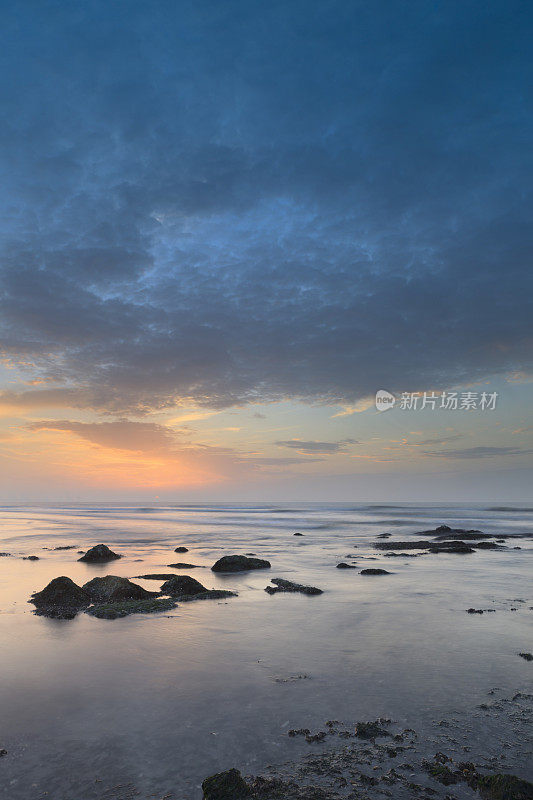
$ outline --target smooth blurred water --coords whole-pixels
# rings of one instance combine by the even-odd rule
[[[388,558],[371,547],[378,534],[389,532],[399,540],[442,523],[498,534],[533,533],[533,508],[521,507],[323,504],[267,505],[254,504],[172,505],[144,507],[93,505],[0,508],[1,548],[13,556],[0,558],[0,746],[10,751],[0,762],[1,795],[12,800],[96,798],[115,783],[132,782],[149,797],[174,791],[176,796],[196,800],[203,776],[234,765],[252,773],[273,762],[299,755],[303,744],[286,736],[288,727],[317,727],[330,717],[351,720],[389,716],[414,728],[444,714],[480,703],[492,685],[514,692],[530,683],[531,666],[516,654],[532,648],[531,539],[508,542],[508,549],[463,555],[427,555],[417,558]],[[28,597],[55,577],[65,574],[81,585],[97,575],[114,574],[130,577],[151,572],[190,574],[210,588],[233,588],[240,596],[231,600],[183,603],[170,614],[142,615],[111,621],[80,615],[70,622],[34,616]],[[253,553],[272,561],[272,570],[223,576],[209,570],[216,559],[229,553]],[[43,549],[73,544],[83,550],[102,541],[123,555],[122,560],[101,566],[79,563],[76,550],[58,551]],[[263,591],[271,577],[284,577],[323,588],[322,596],[270,595]],[[395,573],[385,577],[364,577],[356,570],[336,570],[335,565],[352,554],[359,568],[378,565]],[[201,565],[196,570],[173,570],[166,566],[179,560]],[[498,614],[466,615],[469,606],[497,609]],[[21,555],[38,554],[40,561],[23,561]],[[174,554],[177,545],[186,545],[190,553]],[[158,582],[138,581],[147,588],[157,589]]]

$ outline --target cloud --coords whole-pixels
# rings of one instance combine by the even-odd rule
[[[423,455],[451,459],[480,459],[496,457],[515,456],[529,455],[533,453],[533,449],[524,449],[508,446],[477,446],[468,448],[434,451],[425,451]]]
[[[28,424],[26,428],[31,431],[65,431],[76,435],[94,444],[107,448],[135,451],[149,452],[171,452],[177,441],[177,434],[164,426],[155,423],[137,422],[124,419],[111,422],[86,423],[64,420],[45,420]]]
[[[437,444],[443,444],[463,438],[464,438],[464,434],[451,434],[447,435],[443,435],[442,437],[437,437],[425,439],[417,442],[410,442],[407,444],[417,446]]]
[[[2,147],[6,162],[0,194],[3,250],[0,277],[0,349],[33,379],[55,378],[65,403],[119,415],[172,408],[180,398],[212,409],[290,398],[342,406],[348,414],[383,385],[395,393],[483,380],[493,375],[531,373],[531,188],[529,180],[531,125],[523,100],[530,60],[526,5],[518,3],[428,5],[422,0],[390,3],[382,14],[375,4],[276,2],[260,8],[238,2],[164,5],[164,14],[133,0],[125,17],[118,6],[97,0],[89,4],[12,4],[3,17],[5,91]],[[38,392],[28,403],[46,401]]]
[[[305,441],[297,439],[291,439],[293,440],[278,441],[274,443],[279,447],[285,447],[295,449],[300,453],[309,454],[320,454],[329,455],[341,453],[346,453],[349,449],[348,445],[359,443],[353,439],[347,439],[337,442]]]

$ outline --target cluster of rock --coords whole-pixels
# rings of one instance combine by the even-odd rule
[[[272,595],[278,593],[300,593],[308,595],[318,595],[324,593],[321,589],[311,586],[304,585],[296,583],[280,578],[273,578],[270,582],[276,585],[272,586],[268,586],[264,589],[267,593]]]
[[[495,541],[486,541],[496,537],[474,529],[454,529],[446,525],[441,525],[434,529],[418,532],[415,536],[433,537],[433,541],[417,540],[374,542],[374,548],[381,550],[393,551],[420,550],[432,553],[441,553],[464,554],[474,553],[476,549],[501,549],[499,542],[505,541],[501,537]],[[389,557],[393,553],[386,553]],[[385,538],[382,534],[379,538]]]

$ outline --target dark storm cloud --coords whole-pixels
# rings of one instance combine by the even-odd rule
[[[212,406],[291,397],[349,404],[383,386],[392,391],[447,386],[531,366],[530,308],[531,120],[525,99],[530,77],[530,6],[521,2],[388,3],[330,2],[177,2],[112,4],[93,1],[76,4],[44,2],[13,4],[3,17],[1,146],[6,160],[2,192],[1,344],[6,355],[69,387],[80,404],[115,412],[164,408],[181,395]]]

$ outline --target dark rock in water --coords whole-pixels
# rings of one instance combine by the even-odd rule
[[[34,555],[30,555],[30,556],[23,557],[23,560],[27,560],[34,561],[39,560],[39,557],[38,557]]]
[[[226,590],[209,590],[196,580],[189,576],[179,576],[173,575],[161,586],[161,593],[170,595],[174,598],[181,601],[212,599],[221,599],[238,596],[234,592]]]
[[[91,606],[86,612],[92,616],[102,619],[115,619],[138,613],[153,613],[171,610],[176,607],[177,603],[174,599],[154,599],[136,600],[126,600],[119,602],[104,603]]]
[[[477,774],[475,782],[475,785],[481,796],[487,800],[533,800],[533,784],[510,774],[503,774],[481,775]]]
[[[427,555],[427,553],[400,552],[387,552],[383,553],[384,557],[394,557],[411,558],[415,558],[423,555]]]
[[[204,800],[239,800],[250,796],[250,790],[239,771],[234,768],[211,776],[205,779],[202,783],[203,796]]]
[[[178,546],[180,547],[175,548],[174,552],[179,553],[184,553],[189,552],[188,548],[183,546]]]
[[[8,751],[6,749],[2,748],[1,750],[0,748],[0,757],[2,757],[8,754]]]
[[[475,552],[470,546],[463,541],[450,540],[439,542],[434,541],[428,542],[421,540],[411,540],[409,541],[397,541],[375,542],[373,546],[377,549],[385,550],[428,550],[433,553],[445,552],[452,553],[471,553]]]
[[[199,568],[200,565],[191,564],[183,562],[177,562],[177,563],[166,565],[171,568],[184,569]]]
[[[151,592],[123,577],[110,575],[103,577],[97,577],[83,585],[83,589],[89,596],[94,603],[108,603],[117,602],[125,600],[142,600],[157,596],[159,592]]]
[[[215,563],[211,569],[216,572],[234,572],[270,568],[271,565],[269,561],[257,558],[252,558],[241,555],[229,555],[221,558]]]
[[[78,561],[95,563],[104,562],[121,558],[121,556],[115,553],[105,544],[99,544],[89,549]]]
[[[432,530],[421,531],[414,535],[433,536],[443,539],[464,538],[473,539],[494,538],[489,534],[485,534],[478,530],[474,529],[464,530],[466,529],[453,529],[446,525],[442,525]]]
[[[468,609],[467,609],[466,613],[473,614],[482,614],[485,612],[481,609],[470,608]]]
[[[495,542],[482,541],[480,542],[472,542],[471,547],[478,549],[495,549],[502,550],[507,548]]]
[[[391,735],[383,725],[383,720],[377,720],[372,722],[358,722],[355,726],[355,734],[358,738],[371,739],[378,737],[383,737]]]
[[[58,546],[53,548],[54,551],[68,550],[77,548],[77,545],[69,545],[67,546]]]
[[[356,565],[351,565],[345,562],[341,562],[335,566],[338,569],[357,569]]]
[[[183,595],[194,595],[208,591],[200,582],[189,576],[178,576],[174,575],[161,586],[161,594],[168,594],[174,596]]]
[[[146,574],[137,576],[133,576],[137,579],[152,580],[162,581],[166,581],[176,577],[175,574],[163,573],[154,573],[152,574]]]
[[[305,534],[299,533],[301,532],[297,532],[292,535],[300,537],[304,535]]]
[[[0,557],[10,557],[11,555],[11,553],[5,552],[0,552]]]
[[[87,592],[76,584],[69,577],[62,576],[52,580],[42,591],[33,594],[29,602],[33,603],[36,607],[36,613],[40,615],[58,618],[70,619],[74,617],[79,610],[88,606],[91,600]]]
[[[377,536],[378,539],[383,539],[390,538],[391,534],[389,533],[384,533]]]
[[[377,568],[369,568],[361,570],[360,574],[363,575],[384,575],[393,574],[386,570]]]
[[[532,654],[528,652],[522,652],[518,654],[518,655],[527,661],[533,661],[533,654]]]
[[[429,547],[429,551],[435,553],[472,553],[476,551],[463,541],[455,540],[445,541],[437,543],[432,542]]]
[[[296,592],[308,595],[318,595],[323,593],[324,591],[315,587],[298,584],[281,578],[275,578],[270,581],[276,585],[274,587],[268,585],[264,590],[271,595],[280,592],[287,592],[292,593]]]

